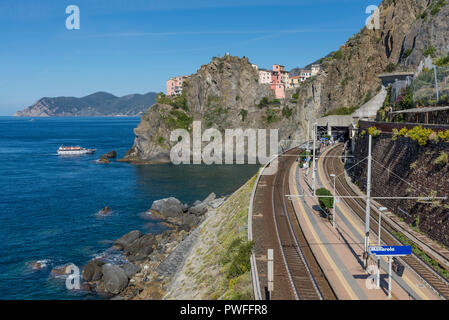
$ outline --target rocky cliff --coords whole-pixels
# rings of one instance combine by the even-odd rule
[[[300,90],[297,109],[300,114],[301,128],[305,129],[308,118],[312,120],[328,112],[341,107],[359,106],[378,93],[381,88],[380,81],[377,76],[383,72],[404,71],[416,71],[423,62],[426,56],[436,57],[448,51],[447,45],[449,40],[449,4],[444,0],[384,0],[379,7],[379,28],[371,29],[365,27],[351,38],[336,51],[327,57],[319,60],[322,66],[323,70],[320,74],[307,80]]]
[[[162,96],[156,100],[156,104],[146,112],[138,126],[134,131],[136,137],[133,146],[125,156],[124,161],[151,163],[170,162],[169,152],[172,146],[177,143],[169,140],[171,131],[180,128],[191,130],[193,121],[201,121],[201,129],[214,128],[222,132],[226,129],[241,128],[245,129],[280,128],[279,137],[285,139],[294,132],[295,120],[292,116],[294,104],[287,99],[282,104],[274,98],[273,93],[268,84],[260,84],[257,70],[251,64],[247,58],[241,58],[227,55],[220,58],[214,57],[210,63],[202,66],[196,73],[188,77],[183,86],[183,95],[173,99]],[[292,93],[288,92],[290,98]]]
[[[214,58],[210,63],[201,67],[196,74],[190,76],[184,87],[185,109],[179,108],[179,104],[170,102],[164,104],[158,103],[145,114],[135,131],[136,137],[134,144],[125,157],[125,161],[148,162],[169,162],[169,151],[173,144],[168,141],[170,131],[176,127],[191,129],[192,120],[201,120],[203,131],[211,126],[222,130],[226,128],[279,128],[279,140],[288,140],[292,139],[303,141],[307,127],[307,120],[313,121],[327,113],[342,107],[353,107],[346,110],[354,110],[380,92],[381,84],[378,75],[384,72],[401,71],[405,70],[416,71],[427,57],[436,57],[446,52],[449,39],[449,6],[445,0],[384,0],[379,7],[379,22],[375,29],[365,27],[351,38],[336,51],[318,61],[322,67],[322,71],[302,84],[297,92],[287,90],[285,100],[278,104],[273,99],[272,93],[268,86],[259,84],[256,70],[252,67],[247,58],[230,57]]]
[[[32,105],[23,110],[15,112],[15,116],[35,117],[70,116],[135,116],[143,114],[155,101],[156,93],[150,92],[146,94],[132,94],[121,97],[117,97],[107,92],[98,92],[81,98],[71,97],[53,97],[55,98],[46,97],[42,98]]]

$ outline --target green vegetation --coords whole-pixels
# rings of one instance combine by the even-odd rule
[[[226,268],[226,278],[229,280],[236,278],[247,272],[249,272],[251,267],[250,260],[251,255],[254,242],[252,241],[247,241],[242,238],[237,238],[230,244],[226,252],[225,256],[221,258],[220,264]]]
[[[417,16],[423,20],[425,20],[427,16],[427,12],[425,11],[423,12],[419,15]]]
[[[282,115],[286,118],[290,118],[293,112],[293,109],[286,106],[282,109]]]
[[[435,57],[436,52],[436,48],[432,45],[430,45],[423,53],[425,57],[429,56],[433,58]]]
[[[311,158],[312,157],[312,153],[305,150],[304,151],[300,153],[300,161],[305,161],[308,156]]]
[[[431,15],[435,15],[436,14],[440,11],[441,7],[443,7],[446,3],[446,1],[444,0],[438,0],[433,6],[430,11]]]
[[[186,111],[188,111],[187,100],[184,90],[183,90],[181,95],[175,96],[166,96],[163,92],[159,93],[156,97],[156,103],[163,104],[171,105],[177,109],[182,109]]]
[[[406,245],[410,245],[412,248],[412,252],[430,266],[439,274],[444,277],[444,278],[449,279],[449,271],[448,271],[444,268],[435,260],[430,257],[424,252],[414,243],[411,241],[404,235],[400,232],[393,232],[394,236],[403,244]]]
[[[190,127],[193,122],[193,117],[189,116],[185,111],[175,109],[171,110],[167,116],[161,116],[161,117],[167,124],[170,129],[181,129],[190,130]]]
[[[366,130],[362,130],[359,134],[359,137],[362,138],[366,135]]]
[[[434,164],[443,166],[447,164],[449,159],[448,158],[448,154],[443,151],[441,151],[439,156],[434,160]]]
[[[449,104],[449,86],[446,79],[449,77],[449,55],[444,55],[434,60],[436,64],[440,65],[436,68],[437,74],[437,78],[439,82],[439,88],[440,98],[437,104],[436,100],[435,83],[435,77],[434,70],[423,71],[418,77],[416,77],[412,83],[411,88],[415,105],[420,106],[441,105],[445,105]]]
[[[299,96],[299,87],[293,95],[292,93],[292,98],[290,100],[291,103],[297,103]]]
[[[403,59],[405,59],[412,53],[413,49],[414,48],[408,48],[410,49],[406,49],[403,53]]]
[[[421,146],[425,145],[430,141],[437,143],[441,141],[445,142],[449,142],[449,130],[441,131],[436,132],[429,128],[424,128],[421,126],[416,126],[411,129],[407,129],[406,127],[402,128],[397,134],[397,135],[409,138],[415,141]]]
[[[239,113],[239,114],[242,118],[242,122],[245,122],[245,120],[248,114],[248,111],[244,109],[241,109]]]
[[[391,95],[392,87],[390,84],[387,89],[387,93],[382,106],[377,112],[377,114],[376,119],[379,121],[387,121],[386,114],[386,112],[390,110],[391,106],[390,99],[391,101]]]
[[[158,136],[157,142],[159,146],[164,147],[165,145],[165,138],[161,136],[159,138]]]
[[[336,109],[330,110],[327,112],[326,112],[324,116],[333,115],[349,115],[356,111],[358,108],[358,106],[354,105],[355,106],[347,107],[340,107]]]
[[[333,208],[333,198],[331,192],[325,188],[320,188],[316,190],[316,194],[318,197],[319,203],[321,208],[327,211],[332,208]]]
[[[396,141],[398,136],[399,136],[399,130],[398,130],[395,128],[393,128],[392,131],[392,141]]]
[[[332,55],[332,58],[338,60],[342,59],[343,58],[343,54],[341,50],[339,50],[335,51]]]
[[[260,108],[267,107],[269,105],[269,101],[267,97],[263,97],[260,101],[258,105],[256,105]]]
[[[266,115],[262,117],[264,121],[268,124],[273,123],[279,121],[279,118],[277,114],[274,110],[270,109],[266,109]]]
[[[435,65],[440,67],[447,66],[449,65],[449,54],[447,54],[442,56],[441,56],[437,58],[434,62]]]
[[[397,67],[397,65],[393,63],[390,63],[386,66],[385,71],[386,72],[390,73],[395,71]]]
[[[379,136],[381,132],[382,131],[377,128],[378,127],[372,126],[373,127],[369,127],[368,130],[369,135],[370,135],[374,138]]]

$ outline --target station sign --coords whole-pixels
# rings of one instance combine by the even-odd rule
[[[369,253],[378,256],[399,256],[410,255],[412,251],[412,250],[411,246],[369,246]]]

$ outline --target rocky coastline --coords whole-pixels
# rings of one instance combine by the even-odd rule
[[[82,269],[82,279],[81,289],[96,293],[100,296],[109,299],[129,300],[150,299],[162,299],[174,275],[179,271],[183,264],[198,236],[197,228],[205,218],[205,214],[210,210],[216,209],[224,202],[225,198],[216,198],[216,194],[212,193],[202,201],[197,200],[191,205],[184,204],[176,198],[171,197],[154,201],[151,207],[146,213],[153,219],[159,220],[162,225],[167,226],[167,230],[159,234],[143,234],[137,230],[132,230],[113,242],[113,246],[106,251],[119,253],[124,257],[117,262],[108,262],[107,255],[90,260]]]

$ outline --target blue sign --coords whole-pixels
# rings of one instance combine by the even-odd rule
[[[410,255],[412,251],[411,246],[370,246],[368,251],[372,254],[379,256],[395,256]]]

